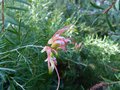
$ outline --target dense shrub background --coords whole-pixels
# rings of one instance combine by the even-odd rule
[[[107,90],[119,90],[120,88],[120,39],[120,1],[117,0],[113,8],[107,13],[103,15],[103,11],[107,9],[111,4],[113,0],[105,0],[106,2],[99,6],[97,5],[98,3],[93,0],[5,0],[5,6],[4,10],[5,18],[5,31],[0,33],[0,90],[55,90],[57,85],[57,77],[54,71],[52,75],[48,75],[47,65],[44,61],[46,57],[46,54],[41,53],[41,46],[46,46],[47,42],[57,30],[67,25],[72,24],[74,25],[74,32],[68,35],[75,39],[78,43],[82,43],[80,50],[76,50],[69,44],[67,52],[59,52],[59,56],[57,57],[58,63],[58,68],[61,78],[60,90],[86,90],[97,83],[104,82],[112,84],[108,86]],[[2,25],[1,16],[0,17],[0,30]]]

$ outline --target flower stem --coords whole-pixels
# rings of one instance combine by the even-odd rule
[[[58,83],[57,88],[56,90],[58,90],[60,85],[60,78],[58,70],[55,64],[55,70],[57,74],[58,79]]]

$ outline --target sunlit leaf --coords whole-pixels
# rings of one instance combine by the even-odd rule
[[[19,7],[15,7],[9,6],[10,7],[5,7],[7,8],[16,10],[27,11],[27,9]]]
[[[0,71],[5,71],[16,72],[14,69],[6,68],[4,68],[0,67]]]
[[[99,6],[92,2],[90,2],[91,5],[97,9],[102,9],[103,11],[104,8]]]

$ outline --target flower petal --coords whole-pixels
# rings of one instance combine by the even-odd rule
[[[55,65],[53,60],[50,60],[50,67],[48,67],[49,71],[49,75],[50,74],[53,72]]]

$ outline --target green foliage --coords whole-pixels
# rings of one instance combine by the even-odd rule
[[[118,81],[120,81],[120,33],[119,29],[120,25],[120,20],[119,11],[120,9],[119,0],[117,0],[115,6],[106,14],[101,13],[108,7],[111,2],[109,0],[107,5],[106,3],[99,6],[95,2],[87,0],[5,0],[5,31],[0,33],[0,90],[55,90],[57,86],[57,77],[55,72],[51,75],[48,74],[47,65],[45,61],[46,55],[41,53],[42,47],[46,45],[48,41],[57,30],[67,25],[72,24],[75,26],[74,31],[66,34],[66,36],[70,37],[77,42],[82,44],[81,45],[80,49],[75,49],[72,45],[68,45],[68,49],[66,53],[61,51],[57,58],[58,62],[57,66],[60,74],[61,79],[60,90],[86,90],[93,86],[93,85],[102,81],[104,82],[111,83]],[[120,86],[119,82],[108,86],[108,90],[119,90]],[[0,30],[1,28],[1,17],[0,15]]]

